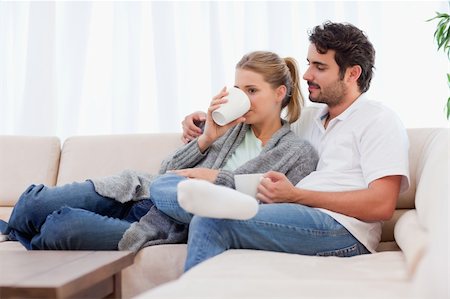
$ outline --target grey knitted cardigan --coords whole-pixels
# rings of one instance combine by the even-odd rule
[[[263,173],[271,170],[284,173],[291,182],[295,185],[304,177],[316,169],[318,158],[317,152],[308,142],[299,138],[290,130],[290,125],[284,121],[282,128],[275,132],[257,157],[245,163],[232,172],[221,169],[242,141],[250,127],[246,124],[240,124],[229,130],[225,135],[221,137],[202,154],[195,140],[181,147],[161,163],[160,176],[170,170],[200,167],[220,170],[215,183],[216,184],[235,188],[234,181],[234,174]],[[136,251],[145,246],[167,243],[182,243],[186,241],[187,233],[187,225],[181,225],[159,211],[153,206],[148,213],[137,222],[133,223],[125,233],[119,244],[119,249]],[[96,190],[100,195],[111,198],[121,202],[150,198],[149,188],[151,183],[157,176],[127,170],[115,176],[91,180],[94,184]]]

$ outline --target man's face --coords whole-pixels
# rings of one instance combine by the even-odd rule
[[[320,54],[313,43],[309,45],[307,60],[309,65],[302,78],[308,82],[309,98],[312,102],[323,103],[331,107],[338,105],[343,101],[348,89],[343,79],[340,78],[339,67],[335,60],[335,50],[328,50],[326,54]]]

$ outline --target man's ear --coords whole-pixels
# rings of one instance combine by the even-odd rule
[[[347,74],[347,78],[348,82],[357,82],[362,72],[362,70],[361,66],[357,65],[355,65],[350,67],[349,67],[346,72]]]
[[[276,90],[277,102],[283,102],[281,101],[285,98],[287,91],[287,89],[285,85],[280,85]]]

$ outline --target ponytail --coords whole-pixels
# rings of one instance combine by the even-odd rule
[[[295,59],[291,57],[285,57],[284,60],[289,70],[291,80],[290,84],[285,84],[288,88],[287,94],[282,104],[282,108],[287,107],[287,119],[289,123],[293,123],[299,119],[302,109],[304,105],[304,99],[300,89],[299,82],[299,73],[297,63]]]
[[[282,85],[286,86],[287,91],[285,97],[282,101],[281,106],[282,110],[287,107],[287,113],[286,117],[288,122],[292,123],[299,119],[302,108],[304,104],[304,99],[301,93],[299,83],[299,73],[297,63],[294,58],[288,57],[283,59],[273,52],[261,51],[254,51],[243,56],[236,66],[236,68],[247,69],[262,74],[266,82],[270,83],[273,88],[276,88]]]

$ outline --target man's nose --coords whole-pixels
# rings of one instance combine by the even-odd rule
[[[311,71],[310,73],[310,68],[309,66],[303,75],[303,79],[307,81],[313,81],[312,78]]]

